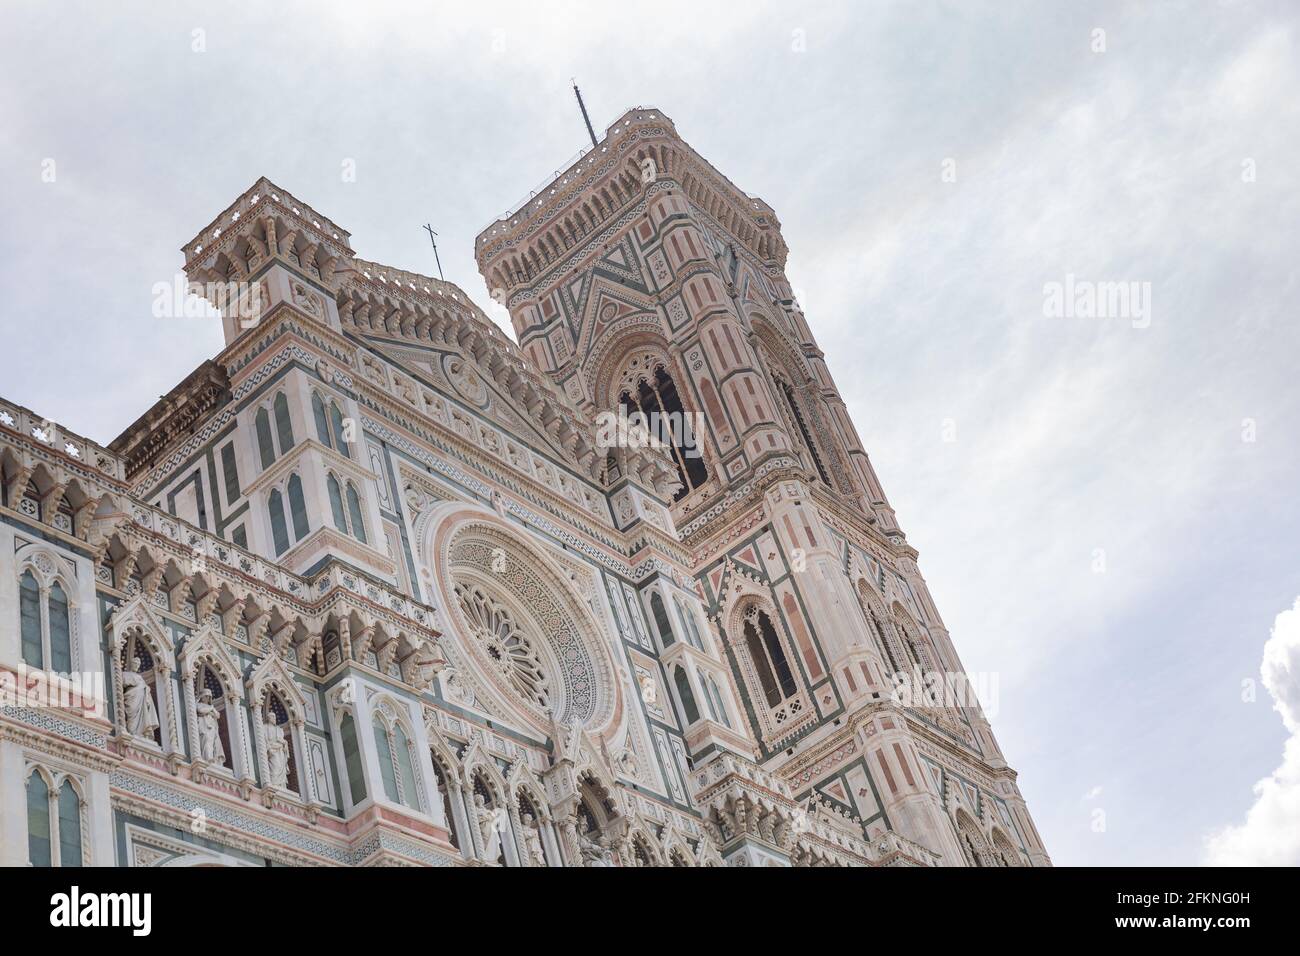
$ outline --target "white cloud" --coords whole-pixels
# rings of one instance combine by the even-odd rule
[[[1206,840],[1206,862],[1210,865],[1300,866],[1300,597],[1291,608],[1278,615],[1264,649],[1261,676],[1291,736],[1286,743],[1281,767],[1255,785],[1256,803],[1249,809],[1244,824],[1227,826],[1211,834]]]

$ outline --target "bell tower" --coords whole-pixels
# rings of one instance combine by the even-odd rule
[[[677,534],[692,555],[697,586],[731,666],[762,769],[780,775],[802,797],[828,801],[860,820],[867,835],[892,834],[919,844],[946,864],[988,863],[993,846],[1018,848],[1004,859],[1043,865],[1050,863],[977,699],[948,691],[971,686],[944,625],[785,273],[787,249],[773,208],[738,188],[686,143],[663,112],[648,108],[628,111],[548,185],[476,237],[476,258],[491,295],[508,309],[522,352],[589,413],[652,414],[684,428],[649,430],[670,445],[680,481],[671,509]],[[715,755],[697,751],[697,765]]]

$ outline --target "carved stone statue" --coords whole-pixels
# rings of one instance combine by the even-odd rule
[[[226,757],[220,735],[220,713],[212,702],[212,691],[206,688],[201,693],[195,709],[200,758],[205,762],[224,765]]]
[[[281,727],[275,720],[273,714],[268,713],[264,723],[264,735],[270,787],[287,788],[288,782],[288,769],[289,747]]]
[[[160,725],[151,688],[140,673],[141,661],[140,656],[133,656],[129,669],[123,671],[122,678],[126,730],[132,735],[151,739]]]
[[[483,857],[486,862],[494,862],[501,851],[500,832],[497,825],[497,814],[495,810],[487,806],[482,793],[474,795],[475,812],[480,832],[483,849]]]
[[[584,867],[594,867],[599,868],[612,867],[612,852],[595,839],[582,832],[578,832],[578,840],[582,859]]]
[[[546,859],[540,832],[540,825],[536,822],[531,814],[525,813],[521,819],[523,827],[523,840],[525,852],[529,865],[540,867],[548,866]]]

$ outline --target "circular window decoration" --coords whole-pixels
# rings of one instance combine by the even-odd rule
[[[481,521],[450,526],[445,545],[432,544],[431,553],[443,553],[441,590],[452,617],[448,648],[457,648],[490,691],[524,723],[545,731],[552,721],[602,728],[618,715],[619,698],[613,661],[605,644],[607,638],[588,605],[546,561],[506,529]]]
[[[549,706],[549,682],[544,666],[533,641],[513,618],[510,612],[480,586],[475,584],[456,583],[455,589],[456,596],[474,637],[487,657],[518,693],[544,708]]]

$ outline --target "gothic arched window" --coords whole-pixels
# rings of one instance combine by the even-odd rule
[[[50,588],[48,603],[48,613],[52,670],[58,673],[70,673],[72,668],[69,601],[61,585],[56,581]]]
[[[63,867],[79,867],[83,866],[81,827],[81,799],[70,780],[65,780],[59,790],[57,802],[57,811],[59,846],[59,865]]]
[[[818,450],[792,388],[788,383],[781,379],[777,379],[777,384],[783,396],[789,411],[818,474],[824,484],[831,486],[831,482]]]
[[[44,666],[39,585],[31,571],[25,571],[20,580],[20,621],[22,656],[25,663],[31,667],[40,669]]]
[[[330,428],[324,404],[319,394],[313,390],[311,402],[318,440],[327,447],[333,447],[330,432]]]
[[[49,786],[40,772],[33,770],[26,783],[29,862],[32,867],[48,867],[53,865],[51,833],[50,794]]]
[[[685,721],[687,725],[697,722],[701,717],[686,672],[680,667],[676,667],[674,671],[673,677],[683,709]]]
[[[334,436],[335,448],[345,457],[351,457],[344,420],[337,403],[331,400],[329,410],[330,418]]]
[[[797,686],[782,644],[767,612],[754,606],[746,615],[743,630],[747,649],[758,673],[763,692],[769,706],[775,706],[785,699],[795,694]]]
[[[718,687],[712,676],[707,677],[708,692],[714,703],[715,708],[719,718],[723,725],[730,729],[731,725]]]
[[[431,755],[435,781],[442,803],[448,831],[449,841],[453,847],[460,849],[460,845],[455,818],[451,801],[450,774],[436,755]]]
[[[365,780],[355,722],[350,713],[344,713],[340,721],[340,737],[352,805],[359,805],[366,797]]]
[[[334,523],[337,529],[345,535],[348,531],[347,521],[345,516],[340,485],[336,477],[331,473],[327,478],[327,487]]]
[[[658,366],[649,380],[642,377],[635,389],[623,392],[619,400],[624,413],[630,417],[638,412],[642,422],[653,437],[669,445],[683,487],[674,496],[679,500],[709,480],[708,471],[704,461],[699,437],[694,434],[676,385],[663,367]]]
[[[301,480],[299,475],[295,474],[290,477],[287,487],[290,509],[295,540],[300,540],[308,534],[309,528]]]
[[[30,865],[36,867],[81,867],[85,865],[82,828],[83,798],[71,777],[65,777],[60,785],[56,779],[53,787],[40,769],[32,768],[26,782],[28,851]]]
[[[270,428],[269,417],[266,408],[260,408],[255,417],[255,429],[261,464],[264,471],[274,463],[276,456]]]
[[[657,593],[652,593],[650,599],[653,617],[662,642],[665,647],[675,642],[670,622],[661,596]]]
[[[362,544],[367,543],[364,521],[358,493],[353,483],[348,481],[346,495],[349,515],[352,527],[352,533]]]
[[[277,556],[288,550],[290,544],[284,511],[282,495],[278,489],[273,489],[270,494],[268,501],[268,509],[272,530],[274,548]]]
[[[294,439],[287,401],[284,393],[280,392],[274,397],[273,406],[280,455],[284,454],[294,446]]]

